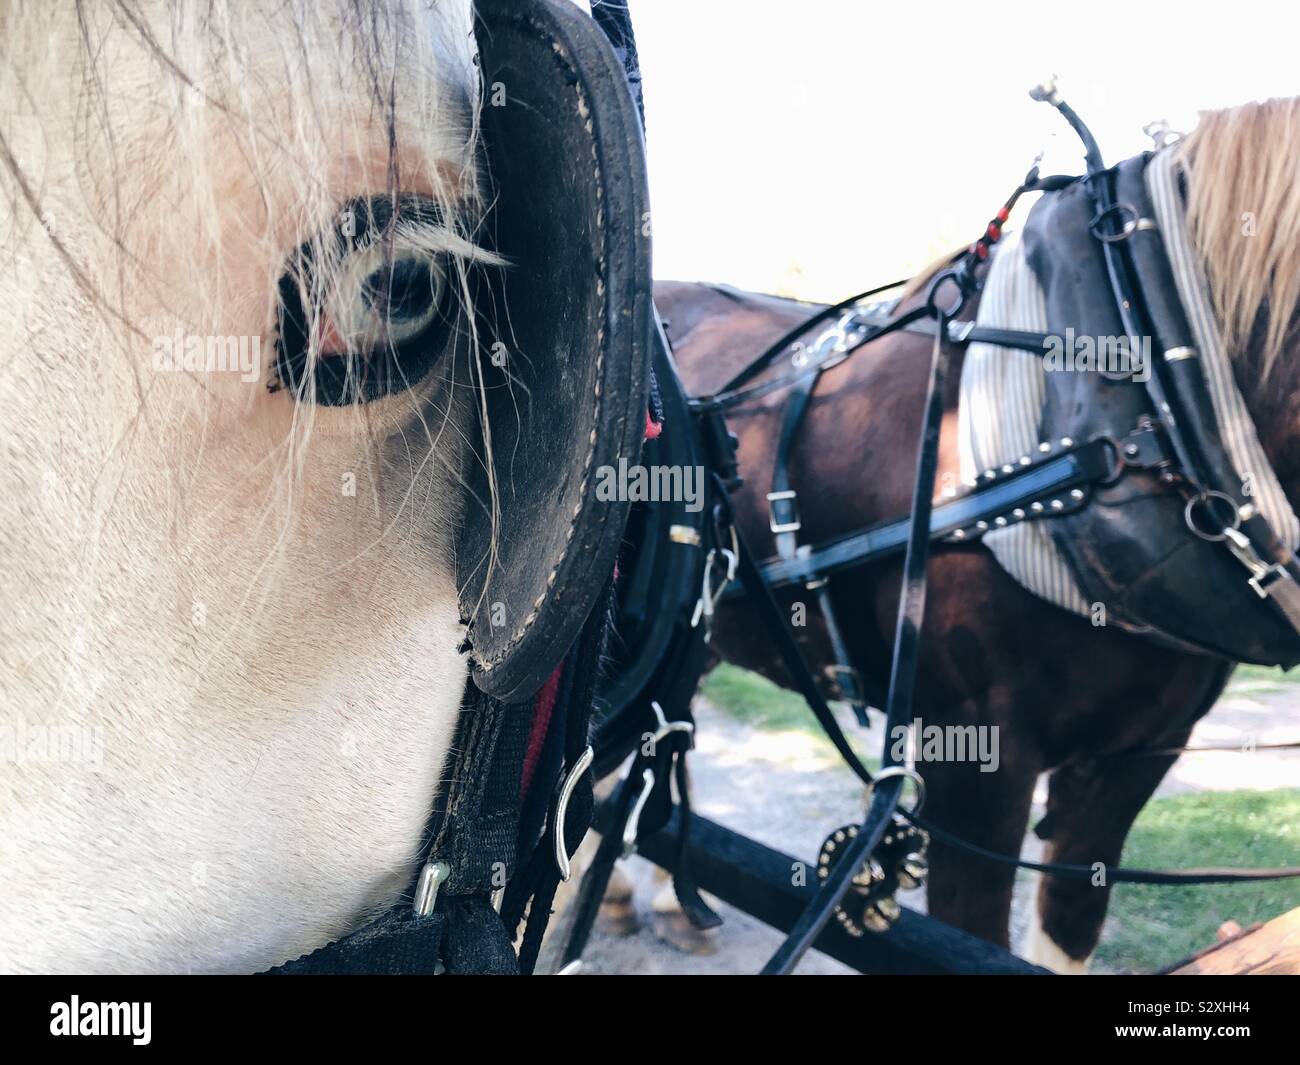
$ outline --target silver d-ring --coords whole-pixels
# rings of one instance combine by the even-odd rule
[[[568,805],[575,787],[594,760],[594,750],[589,745],[579,757],[565,778],[557,800],[554,822],[554,846],[556,863],[562,881],[567,882],[572,876],[570,856],[567,851],[565,840],[565,829]]]
[[[1105,243],[1114,243],[1127,239],[1138,227],[1139,213],[1133,205],[1128,203],[1117,203],[1098,212],[1089,223],[1089,230],[1098,239]],[[1117,232],[1111,233],[1104,233],[1100,231],[1101,224],[1114,214],[1117,220],[1123,219]]]
[[[967,298],[954,270],[949,269],[942,272],[933,279],[927,292],[926,307],[934,315],[941,318],[945,322],[955,317],[963,308]],[[940,287],[946,282],[952,282],[957,290],[952,304],[946,309],[939,308],[935,301]]]
[[[1241,521],[1241,515],[1236,501],[1229,495],[1221,491],[1207,490],[1192,496],[1187,502],[1184,512],[1185,521],[1190,531],[1202,539],[1212,542],[1219,542],[1226,539],[1226,530],[1239,528]],[[1199,504],[1205,506],[1207,514],[1214,518],[1219,518],[1211,504],[1218,500],[1228,506],[1229,520],[1221,522],[1218,532],[1207,532],[1198,525],[1194,517],[1194,508]]]
[[[919,814],[924,805],[926,794],[924,778],[914,769],[903,766],[891,766],[883,768],[875,774],[867,790],[868,799],[875,786],[886,780],[900,777],[911,780],[914,784],[916,789],[916,795],[912,806],[907,812],[912,815]]]

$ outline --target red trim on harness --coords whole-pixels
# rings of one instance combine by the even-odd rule
[[[540,690],[535,701],[533,719],[525,754],[520,794],[521,799],[527,796],[544,744],[549,724],[555,705],[564,667],[563,661],[555,670]]]
[[[663,427],[661,423],[655,422],[647,410],[646,419],[645,440],[655,440],[660,436]]]

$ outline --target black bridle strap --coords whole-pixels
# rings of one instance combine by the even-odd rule
[[[907,285],[907,280],[899,280],[864,291],[826,307],[808,319],[798,324],[773,343],[729,380],[717,394],[719,398],[734,392],[761,373],[787,348],[814,328],[864,300]]]
[[[822,363],[745,388],[720,392],[710,400],[725,409],[735,408],[773,392],[797,386],[825,370],[846,360],[873,341],[899,330],[933,337],[937,328],[934,320],[926,316],[923,308],[918,308],[919,313],[909,312],[906,321],[896,324],[893,318],[883,318],[877,323],[880,327]],[[1050,354],[1060,339],[1045,333],[978,325],[971,321],[953,321],[948,322],[948,341],[955,346],[964,347],[973,343],[984,343],[1043,356]],[[800,336],[807,328],[806,324],[800,331]],[[844,309],[842,303],[834,309]]]
[[[930,516],[936,477],[946,378],[951,355],[945,342],[947,316],[938,314],[912,501],[911,519],[898,612],[886,711],[886,739],[882,751],[882,768],[900,765],[888,740],[894,726],[910,718],[914,698],[926,594],[926,578],[930,541]],[[873,784],[868,812],[859,830],[785,940],[762,971],[765,976],[789,974],[816,939],[849,889],[860,869],[890,825],[905,783],[901,777],[892,777]]]
[[[737,530],[738,561],[737,575],[750,601],[756,608],[790,675],[790,679],[811,710],[830,741],[846,764],[865,785],[872,786],[875,779],[859,757],[841,728],[808,667],[769,585],[764,579],[745,540]]]
[[[1130,868],[1031,861],[984,848],[935,825],[923,818],[910,815],[904,810],[903,815],[930,834],[931,838],[952,847],[1001,865],[1033,871],[1063,879],[1088,882],[1098,886],[1111,883],[1126,883],[1165,886],[1188,886],[1266,881],[1300,878],[1300,867],[1244,869],[1216,867],[1192,868],[1184,870],[1151,870]]]
[[[1231,753],[1242,754],[1263,751],[1277,751],[1300,750],[1300,741],[1263,743],[1246,746],[1239,744],[1224,744],[1155,748],[1144,748],[1098,757],[1092,760],[1097,762],[1120,761],[1150,757],[1169,757],[1183,754],[1210,753]]]
[[[722,409],[730,409],[777,390],[788,387],[807,376],[820,372],[823,366],[816,366],[744,388],[733,388],[730,382],[723,390],[712,396],[691,401],[696,404],[707,403]],[[842,356],[836,357],[842,360],[873,341],[902,330],[930,314],[926,306],[917,306],[908,311],[895,315],[873,332],[856,343]],[[801,325],[797,331],[786,336],[801,336],[812,326],[826,320],[830,311],[840,312],[857,300],[864,298],[864,294],[827,309]],[[784,339],[769,350],[773,358],[788,346],[789,341]],[[746,369],[765,368],[770,358],[760,366],[758,360]],[[734,380],[749,379],[743,370]]]
[[[864,291],[825,308],[807,320],[794,327],[772,344],[728,381],[718,393],[717,398],[733,393],[762,372],[788,347],[818,325],[864,300],[905,286],[909,281],[899,280]],[[1053,175],[1039,179],[1036,166],[1023,184],[1007,203],[1012,206],[1022,193],[1056,191],[1081,179],[1072,175]],[[1004,345],[1011,347],[1026,347],[1035,351],[1046,342],[1029,340],[1039,334],[1021,334],[1021,339]],[[980,340],[990,343],[999,343],[993,339],[972,336],[969,342]],[[1009,336],[1020,332],[1008,330],[997,331]]]

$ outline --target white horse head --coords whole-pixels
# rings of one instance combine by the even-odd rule
[[[441,342],[445,304],[467,299],[466,264],[474,258],[476,81],[469,0],[372,4],[19,7],[0,16],[0,320],[0,869],[0,970],[255,970],[299,955],[393,902],[407,886],[466,683],[450,537],[465,497],[459,470],[470,449],[467,357]],[[443,356],[416,367],[402,362],[401,344],[415,335]]]

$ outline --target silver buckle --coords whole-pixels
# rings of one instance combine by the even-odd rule
[[[834,686],[842,699],[848,699],[842,679],[847,677],[854,686],[860,697],[864,691],[861,675],[854,665],[828,664],[823,667],[824,675]]]
[[[1291,574],[1280,563],[1267,564],[1258,555],[1248,538],[1237,529],[1230,527],[1224,530],[1225,542],[1230,550],[1246,567],[1251,573],[1248,583],[1260,598],[1267,599],[1271,593],[1270,589],[1280,580],[1292,580]]]
[[[924,805],[926,797],[925,781],[916,769],[900,765],[882,768],[875,775],[867,786],[864,798],[869,805],[872,793],[876,786],[889,779],[900,777],[913,782],[916,792],[912,807],[907,812],[912,815],[919,814]]]
[[[964,342],[968,339],[976,324],[974,320],[956,321],[949,322],[947,327],[948,335],[947,339],[950,343],[959,344]]]
[[[780,491],[769,492],[766,497],[769,504],[769,529],[774,534],[798,532],[802,527],[794,501],[798,498],[795,490],[784,490]],[[782,523],[776,520],[775,511],[771,504],[780,501],[791,501],[794,518],[791,522]]]
[[[564,779],[556,805],[554,829],[554,846],[556,863],[562,881],[567,882],[572,877],[571,858],[567,851],[564,834],[567,815],[567,808],[573,792],[578,782],[591,765],[594,758],[594,752],[592,746],[587,746]]]

